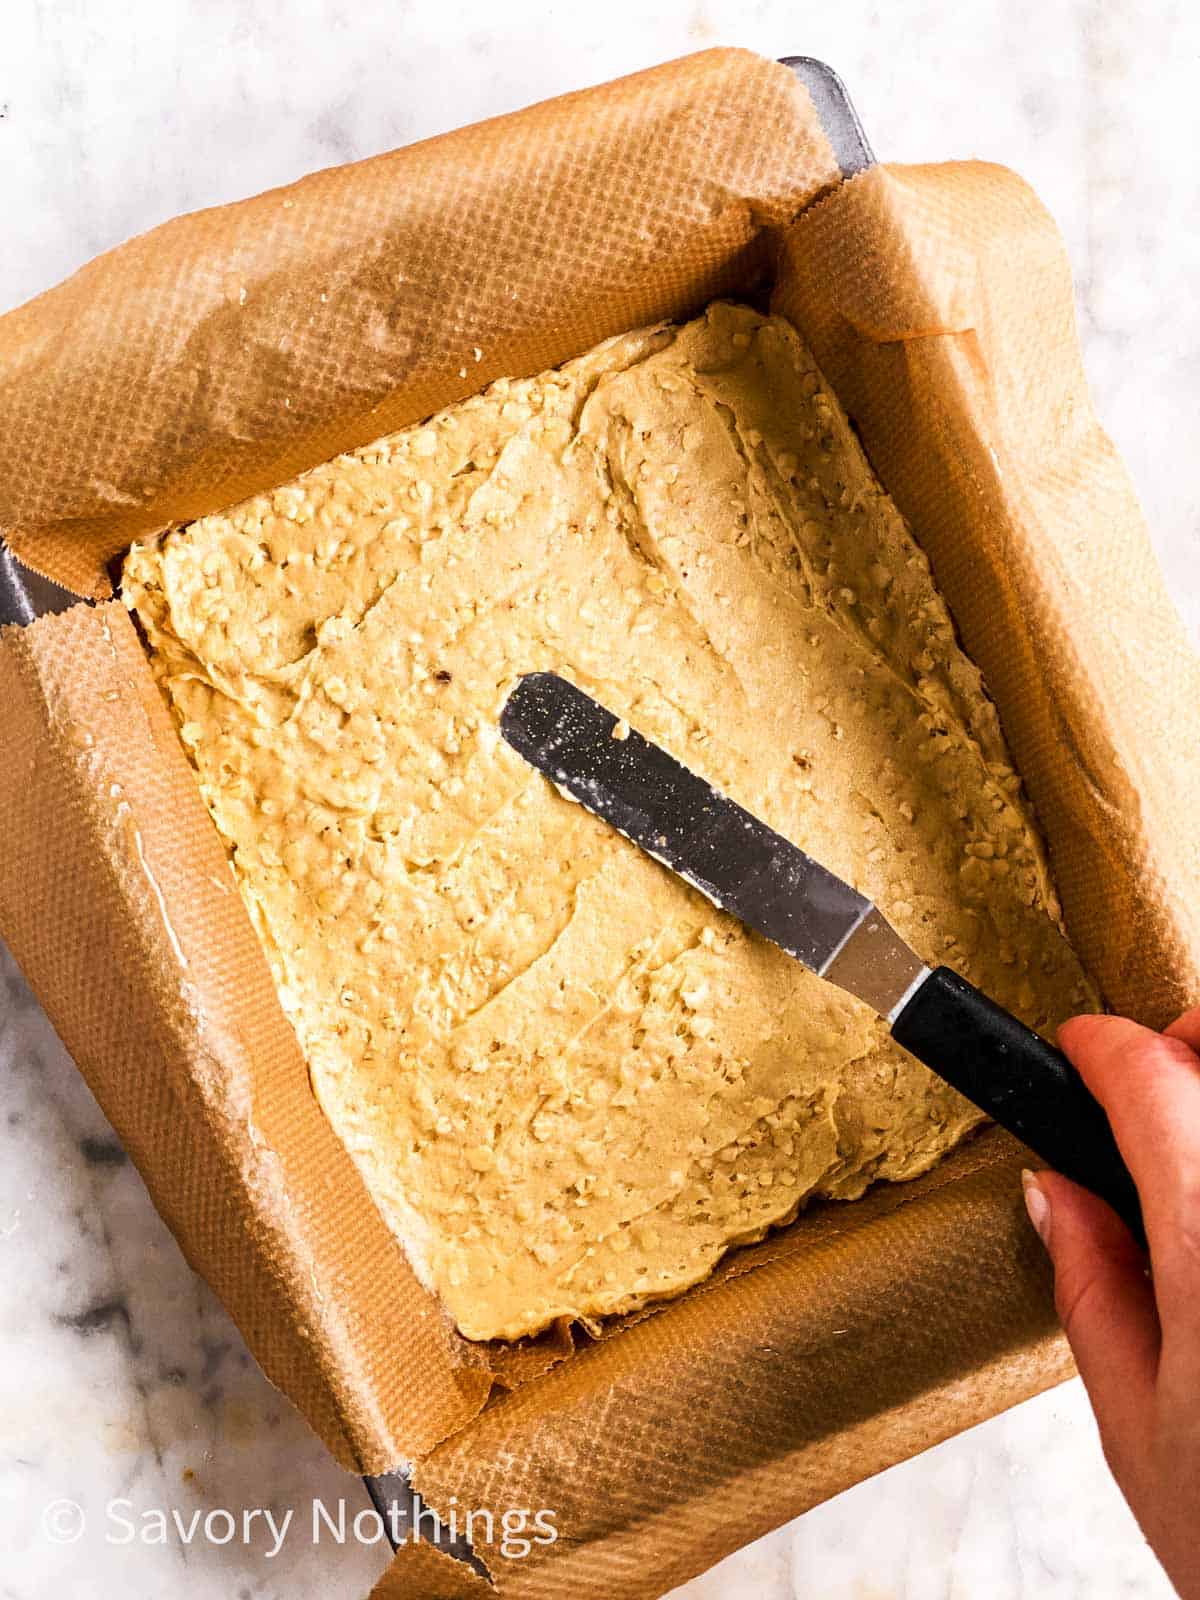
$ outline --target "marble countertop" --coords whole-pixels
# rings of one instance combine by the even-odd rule
[[[75,0],[9,0],[0,68],[0,193],[9,244],[0,261],[0,311],[55,282],[98,251],[165,218],[716,42],[823,57],[842,73],[879,155],[904,161],[976,154],[1014,166],[1034,183],[1062,225],[1077,272],[1081,334],[1098,408],[1131,465],[1178,606],[1200,640],[1200,302],[1193,290],[1200,266],[1200,177],[1189,153],[1200,145],[1200,11],[1164,0],[974,0],[829,7],[808,17],[786,0],[611,0],[601,9],[523,0],[358,5],[346,0],[130,0],[118,9]],[[340,1471],[255,1366],[216,1300],[188,1269],[101,1114],[10,961],[0,959],[0,1598],[151,1596],[196,1600],[364,1596],[388,1558],[380,1545],[287,1537],[276,1555],[265,1517],[225,1542],[184,1535],[195,1511],[329,1507],[366,1508],[362,1483]],[[1082,1390],[1072,1382],[868,1482],[739,1553],[676,1593],[684,1600],[1162,1600],[1171,1593],[1106,1473]],[[156,1542],[156,1510],[182,1518]]]

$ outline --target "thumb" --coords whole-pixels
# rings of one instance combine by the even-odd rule
[[[1138,1459],[1153,1415],[1153,1400],[1161,1336],[1152,1287],[1146,1273],[1145,1258],[1127,1228],[1103,1200],[1055,1172],[1023,1173],[1026,1202],[1030,1217],[1050,1255],[1054,1270],[1056,1307],[1096,1415],[1105,1452],[1117,1475]]]

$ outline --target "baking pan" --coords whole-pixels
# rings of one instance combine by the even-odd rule
[[[779,59],[807,89],[844,179],[870,168],[875,159],[856,112],[837,73],[825,63],[809,56],[788,56]],[[372,1501],[383,1520],[388,1540],[395,1548],[415,1525],[418,1538],[461,1560],[486,1577],[486,1568],[475,1556],[466,1537],[454,1536],[414,1494],[403,1469],[364,1478]],[[0,543],[0,624],[26,625],[43,615],[60,612],[75,604],[89,603],[23,565],[4,545]]]

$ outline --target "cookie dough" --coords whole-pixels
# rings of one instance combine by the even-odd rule
[[[620,336],[556,372],[494,386],[428,421],[316,468],[285,487],[131,549],[123,584],[303,1048],[318,1099],[420,1274],[469,1338],[518,1338],[565,1316],[588,1321],[685,1290],[733,1246],[787,1220],[814,1194],[852,1200],[876,1179],[907,1179],[927,1169],[981,1119],[973,1108],[893,1044],[876,1016],[728,918],[534,773],[497,736],[498,713],[520,673],[561,672],[874,898],[925,959],[949,963],[1041,1031],[1098,1000],[1065,938],[1041,840],[977,670],[962,653],[923,554],[872,473],[846,419],[791,325],[722,303],[694,322]]]

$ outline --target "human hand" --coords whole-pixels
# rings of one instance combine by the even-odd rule
[[[1200,1600],[1200,1007],[1160,1034],[1121,1017],[1077,1016],[1059,1028],[1058,1042],[1104,1108],[1141,1200],[1153,1272],[1131,1234],[1105,1202],[1055,1172],[1025,1173],[1025,1196],[1031,1218],[1053,1261],[1056,1305],[1098,1421],[1105,1457],[1141,1528],[1183,1600]]]

